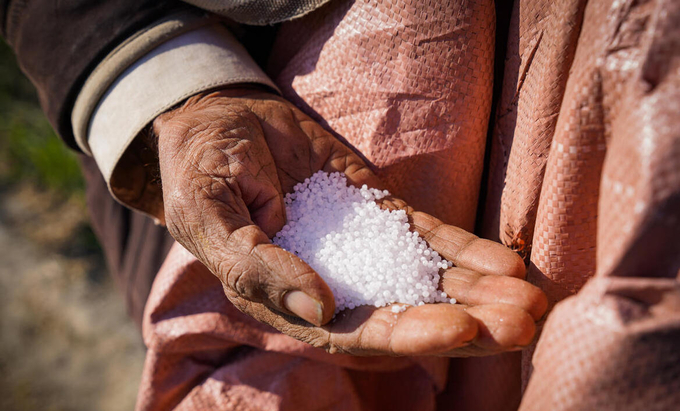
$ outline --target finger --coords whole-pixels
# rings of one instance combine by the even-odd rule
[[[536,330],[536,326],[531,316],[525,311],[515,306],[506,304],[491,304],[466,308],[466,312],[478,321],[478,333],[471,345],[487,350],[489,354],[504,351],[520,349],[530,344],[533,340]]]
[[[306,264],[298,258],[271,244],[267,235],[274,235],[283,224],[284,218],[282,196],[275,165],[268,148],[257,137],[262,135],[259,120],[242,107],[237,105],[226,110],[222,108],[206,109],[202,114],[174,117],[174,127],[164,127],[159,134],[159,153],[164,192],[165,215],[171,234],[222,280],[228,297],[238,306],[245,306],[247,301],[260,302],[278,311],[296,315],[315,324],[322,324],[330,320],[334,311],[334,301],[331,291],[322,279]],[[186,130],[201,130],[192,134]]]
[[[477,321],[465,312],[461,307],[449,304],[429,304],[421,306],[408,306],[404,312],[394,313],[390,307],[377,308],[365,306],[341,312],[330,326],[329,345],[335,350],[356,355],[427,355],[446,352],[465,345],[476,337],[477,331]]]
[[[446,270],[442,277],[441,284],[442,290],[462,304],[473,306],[500,303],[513,305],[529,313],[534,320],[540,319],[547,310],[548,303],[546,295],[537,287],[525,281],[513,277],[485,275],[465,268],[453,267]]]
[[[254,211],[250,212],[250,216],[253,222],[262,229],[269,238],[273,238],[285,225],[285,207],[283,197],[280,192],[269,186],[268,189],[263,189],[259,191],[249,199],[244,199],[248,208]]]
[[[291,112],[306,140],[310,141],[313,148],[314,157],[312,161],[315,170],[320,169],[328,173],[341,172],[345,174],[348,182],[352,185],[359,187],[365,184],[369,187],[379,189],[384,189],[383,183],[367,165],[360,155],[334,136],[317,122],[296,107],[292,107]]]
[[[267,144],[279,171],[279,179],[284,193],[291,192],[296,184],[302,182],[317,171],[322,170],[329,173],[340,172],[344,173],[349,183],[359,187],[364,184],[374,188],[382,188],[382,183],[359,156],[307,115],[289,103],[281,99],[281,105],[279,110],[266,110],[266,120],[262,119],[261,124]],[[290,161],[294,159],[303,161]],[[261,103],[255,102],[256,106]]]
[[[401,314],[392,332],[390,343],[390,349],[393,353],[401,355],[422,355],[442,353],[466,345],[475,338],[478,332],[478,323],[459,306],[448,304],[428,304],[410,308]]]
[[[200,167],[212,167],[211,172],[219,176],[227,176],[223,179],[213,177],[207,190],[213,195],[205,200],[226,203],[235,202],[242,203],[239,214],[246,216],[257,225],[271,238],[285,225],[285,209],[284,198],[274,161],[267,147],[250,141],[253,137],[261,134],[261,126],[250,112],[236,119],[237,123],[231,127],[242,126],[236,130],[225,132],[232,138],[227,138],[223,141],[210,141],[212,148],[217,149],[212,152],[207,149],[202,150]]]
[[[514,252],[501,244],[488,240],[482,239],[460,228],[445,224],[433,216],[420,212],[412,212],[411,216],[415,230],[427,241],[432,248],[456,266],[466,268],[487,275],[497,275],[521,278],[525,278],[525,268],[523,260]]]
[[[266,233],[241,213],[235,212],[236,208],[245,208],[242,201],[231,201],[182,196],[166,202],[166,214],[168,218],[168,227],[174,238],[204,263],[223,283],[227,297],[240,309],[250,303],[261,303],[277,311],[297,316],[319,326],[331,320],[334,310],[334,298],[328,286],[318,274],[299,258],[272,244]],[[195,210],[202,210],[197,216]]]
[[[270,243],[265,233],[253,224],[234,230],[228,237],[225,251],[218,254],[222,260],[218,263],[216,273],[223,283],[228,297],[239,308],[247,302],[262,303],[281,312],[297,316],[317,326],[327,323],[332,318],[335,308],[333,295],[328,286],[314,270],[298,257]]]
[[[333,138],[331,152],[328,160],[325,164],[323,170],[329,173],[336,172],[340,172],[344,173],[349,184],[358,187],[365,185],[371,188],[382,190],[385,188],[383,183],[358,155],[353,152],[342,143]]]
[[[380,355],[411,356],[419,355],[474,356],[492,355],[500,352],[517,350],[531,343],[535,334],[535,325],[530,315],[517,307],[505,304],[493,304],[475,307],[447,304],[428,304],[421,306],[409,307],[402,313],[393,313],[390,307],[376,308],[364,305],[353,310],[346,310],[338,314],[333,322],[323,327],[315,327],[302,324],[292,318],[265,312],[266,322],[288,335],[329,352],[368,356]],[[262,304],[251,304],[244,311],[253,316],[262,318]]]
[[[263,305],[251,304],[244,311],[252,316],[256,312],[265,317],[267,322],[285,334],[332,353],[341,353],[364,356],[387,355],[393,356],[434,354],[451,351],[468,343],[475,338],[477,331],[477,320],[465,312],[462,307],[449,304],[432,304],[414,307],[410,306],[404,312],[394,313],[390,307],[377,308],[370,306],[360,306],[353,310],[345,310],[337,314],[332,322],[322,327],[305,326],[293,318],[267,313],[262,314]]]

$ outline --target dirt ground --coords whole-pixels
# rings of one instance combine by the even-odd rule
[[[75,198],[64,200],[26,185],[0,192],[0,410],[10,411],[39,410],[133,410],[145,352],[138,329],[126,316],[124,304],[107,276],[101,255],[93,244],[82,202]]]

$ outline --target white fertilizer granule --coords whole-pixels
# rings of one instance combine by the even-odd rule
[[[439,302],[456,302],[438,289],[440,277],[439,270],[453,266],[427,246],[426,242],[415,233],[410,231],[407,215],[403,210],[392,211],[380,209],[376,201],[390,194],[385,190],[370,189],[365,185],[360,189],[348,185],[344,174],[319,172],[294,187],[294,192],[286,195],[285,202],[288,221],[272,242],[304,259],[326,282],[335,296],[336,313],[346,308],[352,309],[361,305],[372,305],[380,307],[395,303],[414,305]],[[407,306],[392,306],[392,312],[403,312]]]

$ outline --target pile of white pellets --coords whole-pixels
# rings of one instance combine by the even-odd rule
[[[319,171],[310,178],[296,185],[293,192],[284,196],[288,222],[275,237],[272,242],[304,259],[326,282],[335,296],[336,313],[346,308],[352,309],[362,305],[372,305],[380,307],[396,303],[412,305],[441,302],[456,302],[438,289],[440,271],[452,265],[428,247],[427,243],[415,232],[410,231],[407,214],[402,210],[382,210],[375,201],[390,195],[386,190],[382,191],[364,186],[360,189],[347,184],[345,174]],[[391,310],[396,313],[405,310],[406,305],[394,305]]]

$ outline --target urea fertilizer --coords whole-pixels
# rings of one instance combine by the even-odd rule
[[[326,282],[335,296],[336,313],[346,308],[352,309],[361,305],[372,305],[380,307],[396,303],[415,305],[440,302],[456,302],[438,289],[440,277],[439,271],[452,265],[431,249],[417,233],[410,231],[407,215],[404,210],[383,210],[375,202],[390,194],[386,190],[382,191],[364,186],[360,188],[348,186],[345,174],[319,171],[303,182],[296,185],[293,192],[285,196],[285,204],[288,221],[272,242],[304,259]],[[393,306],[392,312],[404,311],[405,306]]]

